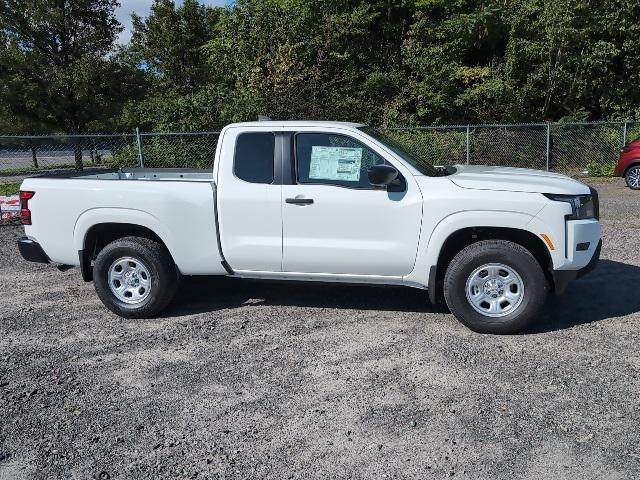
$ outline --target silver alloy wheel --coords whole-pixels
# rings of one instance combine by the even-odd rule
[[[630,186],[634,188],[640,188],[640,167],[632,167],[632,168],[627,174],[627,180]]]
[[[506,265],[498,263],[489,263],[475,269],[469,276],[466,283],[466,298],[470,305],[479,313],[488,317],[500,317],[514,312],[520,305],[524,297],[524,282],[518,273],[512,268]]]
[[[114,261],[109,268],[108,281],[110,289],[117,299],[127,304],[136,304],[145,300],[151,292],[152,284],[151,277],[148,269],[144,263],[137,259],[132,257],[123,257]]]

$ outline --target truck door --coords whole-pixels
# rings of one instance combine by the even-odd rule
[[[219,157],[217,192],[217,207],[221,246],[226,260],[234,270],[270,271],[274,272],[281,271],[282,243],[281,186],[274,167],[275,151],[277,142],[275,133],[267,128],[257,127],[250,129],[229,129],[220,140],[221,150]]]
[[[367,170],[374,164],[389,163],[382,154],[349,135],[327,133],[299,132],[293,138],[292,157],[293,173],[291,182],[283,182],[283,272],[290,272],[387,276],[402,276],[411,272],[414,266],[422,218],[422,196],[410,173],[405,175],[406,186],[403,191],[393,192],[369,184]]]

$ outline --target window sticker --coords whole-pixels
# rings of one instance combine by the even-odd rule
[[[321,180],[337,180],[358,182],[360,179],[360,172],[363,148],[358,148],[336,147],[313,146],[311,156],[309,178]]]

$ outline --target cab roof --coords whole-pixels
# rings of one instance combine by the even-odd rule
[[[307,120],[299,121],[289,121],[267,120],[262,121],[244,122],[227,125],[227,127],[256,127],[261,126],[263,127],[269,125],[275,127],[312,127],[316,126],[331,127],[342,127],[357,128],[365,126],[362,124],[350,122],[330,121],[311,121]]]

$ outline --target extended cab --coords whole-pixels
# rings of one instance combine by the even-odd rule
[[[520,331],[537,317],[549,291],[560,294],[569,282],[595,267],[601,247],[597,192],[566,176],[541,171],[483,166],[457,165],[437,168],[401,147],[386,133],[356,124],[333,122],[267,122],[232,124],[221,131],[212,171],[168,169],[134,169],[26,179],[21,186],[22,214],[26,236],[19,240],[20,251],[27,260],[79,267],[85,281],[93,280],[98,296],[108,308],[122,317],[146,317],[156,315],[172,300],[181,276],[226,275],[247,278],[399,285],[425,289],[432,303],[444,298],[452,313],[464,324],[478,332],[509,333]]]

